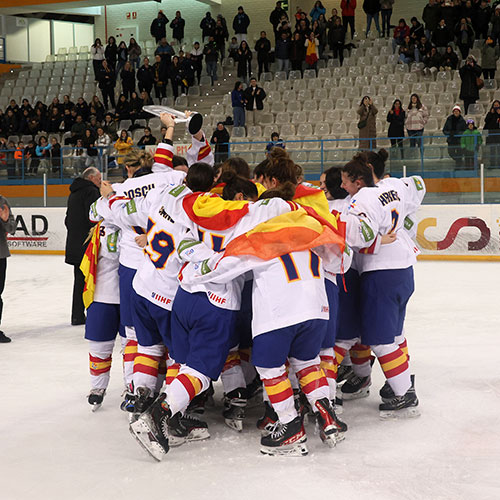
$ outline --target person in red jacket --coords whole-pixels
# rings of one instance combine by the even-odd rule
[[[397,47],[403,44],[406,36],[410,36],[410,27],[406,23],[405,19],[400,19],[398,25],[394,30],[394,35],[392,41],[393,53],[396,53]]]
[[[347,27],[349,24],[351,31],[351,40],[354,36],[355,30],[355,18],[356,0],[341,0],[341,5],[342,23],[347,34]]]

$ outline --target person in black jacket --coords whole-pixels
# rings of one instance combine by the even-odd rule
[[[115,86],[115,72],[112,66],[107,64],[107,60],[104,60],[101,67],[98,73],[99,89],[100,87],[103,97],[103,101],[105,109],[108,110],[108,98],[113,109],[115,106],[114,88]]]
[[[388,136],[390,139],[392,147],[396,146],[403,149],[404,126],[406,116],[401,101],[397,98],[393,103],[392,107],[387,116],[387,122],[389,123]]]
[[[220,55],[221,62],[223,62],[225,54],[225,43],[228,39],[229,35],[227,28],[223,24],[221,19],[217,19],[216,24],[214,35],[214,40]]]
[[[461,168],[464,160],[464,152],[461,146],[461,136],[467,128],[466,122],[461,114],[461,109],[457,104],[453,109],[451,115],[447,117],[446,121],[443,128],[443,133],[447,138],[449,156],[454,160],[457,168]]]
[[[70,194],[67,204],[67,210],[65,220],[65,225],[67,229],[67,234],[65,250],[65,262],[74,267],[74,275],[73,298],[71,317],[71,325],[80,325],[85,324],[84,306],[82,297],[84,286],[84,277],[79,267],[85,251],[85,243],[92,225],[89,220],[90,205],[100,197],[99,189],[101,182],[101,174],[96,168],[90,167],[83,172],[81,177],[76,178],[70,186]]]
[[[105,49],[105,59],[108,63],[108,66],[115,71],[117,61],[118,49],[116,42],[116,40],[112,35],[108,39],[108,44]],[[98,76],[100,72],[99,71],[95,73],[98,81],[100,80]]]
[[[346,29],[341,20],[340,17],[336,17],[328,22],[328,43],[333,53],[333,57],[334,59],[338,58],[341,66],[342,66],[344,58],[344,50],[346,33]]]
[[[154,145],[158,144],[156,138],[152,135],[150,127],[145,127],[144,130],[144,134],[138,142],[137,146],[143,149],[148,145]]]
[[[462,82],[459,96],[464,102],[464,112],[467,116],[469,105],[475,103],[479,98],[479,88],[477,80],[481,75],[482,69],[477,63],[473,55],[469,55],[466,60],[466,64],[460,68],[459,72]]]
[[[211,13],[207,12],[205,17],[201,20],[200,25],[201,30],[202,28],[202,38],[204,43],[208,42],[210,36],[214,36],[215,32],[215,28],[216,24],[214,19],[211,17]]]
[[[262,72],[269,72],[269,58],[271,49],[271,45],[268,39],[265,31],[261,31],[260,38],[255,45],[255,51],[257,52],[258,70],[258,76],[260,80]]]
[[[176,11],[175,17],[170,24],[170,29],[171,27],[173,31],[172,38],[178,41],[180,46],[184,37],[185,20],[181,16],[181,11]]]
[[[155,55],[155,62],[153,66],[153,74],[155,93],[156,98],[160,99],[160,105],[162,98],[166,97],[166,88],[168,80],[167,68],[165,63],[162,59],[160,55]]]
[[[246,100],[246,109],[247,111],[246,116],[246,120],[249,125],[259,125],[260,121],[260,115],[262,112],[264,99],[266,98],[266,94],[263,88],[259,87],[255,78],[250,78],[250,84],[244,92],[244,97]]]
[[[272,24],[275,37],[275,44],[281,36],[278,31],[278,27],[280,24],[282,16],[287,16],[286,11],[282,7],[282,1],[277,1],[275,9],[271,13],[268,21]]]
[[[252,72],[251,67],[252,53],[246,41],[243,39],[238,50],[237,73],[237,77],[247,81]]]
[[[225,161],[228,157],[228,145],[230,138],[228,130],[225,127],[223,122],[218,122],[217,127],[214,131],[210,141],[212,145],[215,144],[215,163],[221,163]]]
[[[123,93],[128,100],[135,90],[135,72],[130,62],[127,61],[124,66],[120,74],[122,82],[122,89]]]
[[[238,42],[241,44],[242,41],[247,39],[248,28],[250,24],[250,20],[248,16],[244,11],[243,7],[239,5],[237,14],[233,20],[233,29],[235,33]]]
[[[486,138],[486,149],[488,152],[486,156],[489,157],[489,165],[492,167],[498,167],[500,164],[499,158],[500,154],[500,100],[494,100],[490,109],[485,118],[483,130],[487,130],[488,134]]]
[[[137,77],[139,92],[145,91],[150,95],[153,86],[154,80],[154,74],[152,66],[150,66],[150,62],[148,57],[144,57],[144,64],[138,69],[137,73]]]
[[[158,13],[157,18],[154,19],[151,24],[150,29],[151,36],[154,37],[157,43],[163,38],[166,38],[166,26],[169,21],[161,9]]]

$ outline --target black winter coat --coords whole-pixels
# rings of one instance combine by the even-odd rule
[[[147,67],[143,65],[138,69],[137,74],[137,79],[140,85],[147,88],[152,87],[152,86],[154,82],[154,74],[152,66]]]
[[[150,32],[153,37],[158,41],[162,38],[166,38],[166,26],[169,20],[164,14],[162,17],[154,19],[151,24],[150,28]]]
[[[177,40],[182,40],[184,37],[185,20],[182,18],[174,18],[170,24],[170,28],[174,29],[173,30],[173,33],[172,37]]]
[[[380,1],[378,0],[364,0],[363,5],[363,11],[367,14],[373,15],[380,11],[381,9]]]
[[[466,64],[460,68],[459,73],[462,81],[460,93],[459,97],[463,100],[467,99],[474,100],[479,100],[479,89],[476,82],[476,79],[481,76],[482,69],[479,65],[475,64],[473,66]]]
[[[84,243],[93,224],[89,221],[89,213],[90,207],[100,196],[99,190],[95,184],[88,180],[78,177],[73,182],[70,187],[70,194],[67,204],[67,210],[65,220],[65,225],[67,229],[67,235],[65,251],[65,262],[72,265],[79,265],[83,257],[85,251],[85,247]]]
[[[247,100],[246,109],[250,111],[254,109],[254,99],[255,101],[257,111],[263,109],[263,102],[266,97],[266,94],[263,88],[256,86],[255,89],[251,86],[250,86],[245,89],[243,96]]]
[[[387,122],[389,122],[388,137],[396,137],[400,138],[404,137],[404,129],[405,119],[406,115],[404,110],[401,108],[398,116],[395,112],[391,114],[390,111],[387,116]]]

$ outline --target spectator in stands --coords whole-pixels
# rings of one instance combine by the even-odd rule
[[[104,47],[102,45],[100,38],[96,38],[94,43],[91,47],[91,54],[93,62],[94,76],[96,82],[98,79],[98,74],[103,61],[105,57]]]
[[[24,157],[24,153],[25,147],[23,142],[19,141],[17,145],[16,150],[14,154],[15,162],[15,175],[21,175],[21,173],[26,166],[25,164],[26,160]]]
[[[29,124],[32,118],[32,114],[29,113],[27,109],[24,109],[18,122],[18,130],[21,134],[28,135],[29,133]],[[0,127],[1,130],[0,134],[5,134],[5,129],[4,118],[2,115],[2,123]]]
[[[25,171],[29,174],[34,173],[34,165],[37,166],[37,160],[35,163],[36,153],[35,154],[36,145],[33,140],[30,140],[25,148],[24,152],[25,166]]]
[[[263,72],[269,72],[269,58],[271,50],[271,43],[267,38],[266,31],[261,31],[260,36],[255,45],[255,51],[257,52],[258,70],[258,78],[260,78]]]
[[[408,34],[402,43],[399,47],[399,61],[405,64],[410,64],[414,61],[415,53],[415,46],[412,40]]]
[[[15,153],[16,147],[15,143],[11,140],[12,141],[8,141],[5,152],[4,152],[6,171],[7,169],[7,178],[12,179],[16,177],[16,170]]]
[[[261,120],[260,116],[263,110],[263,105],[266,94],[263,88],[262,88],[257,85],[257,81],[253,76],[250,80],[250,84],[244,92],[244,98],[246,101],[246,106],[247,114],[246,121],[251,125],[258,125]]]
[[[239,5],[237,14],[233,20],[233,28],[235,35],[237,39],[240,44],[247,39],[248,28],[250,24],[250,20],[248,16],[244,11],[243,7]]]
[[[364,96],[361,101],[357,111],[359,118],[358,126],[360,142],[359,143],[359,148],[363,150],[367,150],[376,148],[376,140],[371,141],[366,139],[376,139],[376,117],[378,110],[369,96]]]
[[[18,120],[16,115],[12,109],[7,109],[6,114],[4,120],[4,131],[7,136],[12,135],[13,135],[17,132],[18,128]]]
[[[402,103],[400,99],[395,99],[390,110],[389,111],[387,117],[387,122],[389,123],[388,136],[390,139],[392,148],[396,146],[403,149],[405,119],[406,115]]]
[[[154,19],[151,24],[150,29],[151,36],[155,38],[157,44],[161,39],[166,37],[166,27],[169,20],[161,9],[158,13],[157,18]]]
[[[5,112],[7,113],[10,109],[14,114],[16,117],[19,113],[20,108],[19,107],[15,100],[16,99],[11,99],[9,105],[6,109]],[[46,111],[46,107],[45,105],[41,106],[44,107],[44,111]],[[39,100],[40,104],[42,104]]]
[[[245,103],[246,103],[243,92],[243,85],[241,81],[237,81],[231,94],[231,98],[233,111],[233,121],[234,127],[245,127]]]
[[[219,121],[215,130],[214,131],[210,141],[211,144],[215,144],[215,163],[221,163],[227,160],[229,151],[229,145],[230,135],[223,122]]]
[[[430,39],[431,35],[436,29],[441,19],[441,8],[438,1],[434,0],[429,0],[429,3],[423,8],[422,18],[425,24],[426,38]]]
[[[214,36],[215,32],[215,28],[216,24],[214,19],[212,17],[210,12],[206,12],[205,16],[200,23],[200,27],[202,30],[202,41],[206,44],[209,40],[210,36]]]
[[[462,167],[464,152],[461,146],[461,137],[467,126],[465,121],[461,114],[461,107],[457,105],[453,107],[452,114],[447,118],[443,128],[443,134],[447,137],[448,151],[449,156],[454,160],[457,169]]]
[[[206,67],[207,73],[211,78],[212,87],[217,79],[217,70],[218,52],[217,47],[214,40],[214,36],[211,35],[209,38],[209,42],[205,45],[203,52],[205,56]]]
[[[340,3],[342,18],[342,22],[347,34],[347,28],[349,24],[351,31],[351,39],[355,38],[354,37],[355,29],[355,18],[356,0],[341,0],[341,5]]]
[[[77,113],[81,115],[84,121],[87,121],[89,117],[90,113],[90,111],[89,107],[87,103],[83,98],[84,97],[79,97],[75,106]]]
[[[172,28],[172,38],[176,40],[180,47],[184,38],[185,20],[181,16],[181,12],[177,10],[175,16],[170,25],[171,30]]]
[[[269,21],[272,25],[275,38],[275,42],[276,44],[279,38],[278,27],[281,23],[281,19],[284,15],[287,19],[287,13],[282,7],[282,1],[277,1],[275,8],[270,14]]]
[[[285,149],[285,142],[279,137],[279,133],[275,132],[274,131],[271,135],[271,140],[266,146],[266,156],[267,156],[271,153],[272,149],[276,147],[278,148]]]
[[[97,95],[94,95],[91,100],[90,104],[90,108],[94,108],[94,112],[93,113],[97,118],[98,121],[102,121],[105,112],[103,104],[102,104]]]
[[[447,47],[454,39],[453,33],[446,23],[444,19],[441,19],[436,29],[432,32],[432,36],[431,41],[437,48],[440,53],[444,53]]]
[[[281,20],[280,24],[278,27],[278,39],[279,41],[282,37],[281,36],[285,31],[290,39],[292,36],[292,27],[290,22],[287,16],[283,16]]]
[[[111,139],[109,135],[104,132],[104,128],[102,127],[98,127],[97,129],[97,133],[95,143],[96,147],[100,150],[101,154],[101,156],[107,153],[108,148],[111,144]]]
[[[472,21],[474,30],[478,39],[483,38],[485,41],[487,37],[489,24],[492,13],[492,9],[488,4],[488,0],[480,0],[479,5],[476,9],[475,15]]]
[[[487,130],[486,144],[488,147],[489,165],[492,167],[498,167],[499,163],[500,143],[500,100],[494,100],[490,109],[485,118],[483,130]]]
[[[461,80],[462,80],[461,85],[460,93],[459,97],[464,101],[464,111],[466,115],[470,104],[474,104],[479,98],[479,85],[484,83],[480,78],[483,69],[477,64],[474,56],[468,55],[465,65],[460,68],[459,72]]]
[[[128,59],[128,50],[126,45],[124,41],[121,41],[119,45],[118,44],[117,59],[117,63],[116,74],[120,74],[120,73]]]
[[[50,152],[52,145],[48,141],[46,136],[41,136],[39,139],[38,144],[35,149],[36,158],[38,159],[38,166],[42,168],[48,169],[50,166]]]
[[[200,84],[200,80],[202,69],[203,55],[203,51],[200,47],[199,42],[195,42],[191,51],[191,59],[196,76],[198,84]]]
[[[319,43],[318,39],[315,36],[313,32],[311,32],[308,39],[306,39],[305,43],[306,53],[305,60],[307,69],[314,69],[317,73],[317,63],[319,59],[319,53],[318,49]]]
[[[129,40],[128,52],[129,60],[131,64],[134,71],[138,70],[140,66],[140,57],[142,53],[142,49],[141,48],[133,37]]]
[[[16,227],[16,223],[8,202],[6,198],[0,195],[0,224],[1,228],[0,233],[0,321],[1,321],[3,309],[3,302],[1,296],[4,290],[7,264],[7,259],[10,255],[10,253],[7,242],[7,233],[15,234]],[[3,331],[0,331],[0,343],[7,343],[11,342],[11,339],[5,335]]]
[[[78,176],[80,172],[81,172],[85,169],[85,165],[87,156],[86,151],[83,145],[83,139],[78,139],[75,146],[72,150],[70,155],[72,159],[72,166],[74,170],[75,176]]]
[[[22,101],[21,108],[20,106],[20,111],[26,110],[31,114],[33,111],[33,109],[31,105],[28,100],[24,98]],[[66,103],[66,98],[70,99],[69,98],[69,96],[64,96],[64,100]],[[1,114],[3,117],[3,112],[1,109]]]
[[[153,66],[153,78],[155,93],[156,98],[161,102],[162,98],[166,97],[166,87],[168,79],[167,69],[167,65],[162,59],[160,55],[155,55],[155,62]]]
[[[225,42],[229,39],[229,34],[227,29],[222,23],[222,19],[217,19],[216,24],[214,35],[214,40],[218,50],[220,54],[221,63],[223,62],[225,55]]]
[[[310,13],[310,16],[313,24],[316,20],[317,22],[321,14],[325,15],[326,14],[326,10],[321,1],[319,0],[317,1],[316,1]]]
[[[497,44],[500,37],[500,4],[498,4],[495,8],[495,9],[491,17],[491,35]]]
[[[457,0],[445,0],[441,6],[441,18],[445,20],[445,24],[452,30],[458,21],[457,17],[461,14],[461,7],[460,0],[458,2],[458,4],[452,4]]]
[[[405,124],[410,141],[410,147],[420,147],[421,143],[421,139],[419,139],[423,134],[425,125],[427,122],[429,117],[429,113],[427,108],[421,101],[418,95],[414,93],[411,95],[410,100],[406,114]]]
[[[145,91],[142,91],[140,96],[142,103],[143,106],[149,105],[153,105],[154,103],[152,99],[149,94]],[[146,116],[149,118],[152,116],[150,115]]]
[[[124,129],[120,131],[120,136],[116,142],[115,141],[114,147],[117,152],[118,156],[117,163],[122,164],[124,160],[124,156],[129,153],[133,145],[133,141],[129,134],[127,130]]]
[[[124,94],[120,94],[118,101],[116,106],[115,113],[117,120],[128,120],[130,117],[130,106]]]
[[[108,65],[114,72],[116,67],[118,48],[116,44],[116,39],[111,35],[108,39],[108,43],[105,49],[105,60],[107,61]]]
[[[60,126],[62,121],[62,117],[58,109],[54,107],[52,110],[52,112],[48,122],[48,128],[47,132],[52,133],[58,133],[60,129]]]
[[[461,139],[461,147],[464,153],[464,159],[465,169],[473,169],[475,165],[475,161],[476,155],[479,151],[480,147],[483,142],[482,137],[480,132],[475,125],[474,119],[470,118],[467,121],[467,129],[465,130]]]
[[[406,36],[410,36],[410,28],[406,23],[405,19],[400,19],[398,25],[394,30],[394,35],[392,41],[392,46],[394,55],[397,51],[397,47],[403,44],[405,40]]]
[[[456,53],[454,51],[451,45],[449,45],[446,49],[446,50],[442,57],[441,64],[442,68],[445,70],[456,70],[458,67],[458,57]]]
[[[324,14],[321,14],[318,20],[313,23],[313,31],[315,36],[319,42],[319,59],[323,58],[323,54],[327,44],[328,44],[328,39],[327,32],[328,24],[325,18]]]
[[[177,99],[179,92],[179,85],[181,88],[181,94],[185,97],[187,90],[187,82],[184,76],[184,70],[179,61],[178,57],[174,55],[170,69],[170,77],[173,93],[174,99]]]
[[[328,42],[333,54],[333,58],[336,59],[338,58],[341,66],[342,66],[344,58],[344,48],[345,44],[346,30],[345,26],[341,24],[341,19],[337,16],[330,27],[328,33]]]
[[[138,88],[141,93],[144,90],[150,94],[153,87],[154,81],[154,69],[150,66],[148,57],[144,57],[144,64],[138,69],[137,74]]]
[[[312,30],[309,27],[309,26],[304,19],[301,19],[300,23],[295,32],[295,33],[299,33],[301,37],[302,43],[306,42],[305,41],[309,36]]]
[[[127,61],[124,66],[121,72],[120,71],[120,75],[122,82],[122,91],[126,98],[128,99],[135,90],[135,72],[130,62]]]
[[[153,146],[157,144],[157,139],[152,135],[151,128],[149,127],[145,127],[144,130],[144,134],[138,142],[138,147],[144,149],[146,145],[147,146],[149,145]]]
[[[88,128],[94,136],[95,134],[96,136],[97,128],[100,124],[97,121],[97,120],[96,116],[92,114],[89,119]]]
[[[422,36],[419,42],[416,44],[415,49],[415,60],[417,63],[422,62],[427,55],[430,51],[432,47],[432,45],[428,40],[426,36]]]
[[[184,59],[181,62],[181,64],[185,80],[187,81],[187,86],[188,88],[194,85],[195,75],[195,66],[192,60],[190,52],[186,52]]]
[[[111,113],[107,113],[105,116],[103,126],[103,131],[109,136],[112,141],[116,141],[117,137],[118,137],[117,130],[117,124],[113,117]]]
[[[71,101],[70,96],[66,94],[66,95],[63,96],[63,101],[62,105],[63,111],[67,109],[70,110],[74,107],[74,103]],[[102,65],[102,60],[101,63]]]
[[[483,46],[481,50],[481,61],[484,79],[494,79],[495,77],[496,65],[500,55],[500,49],[498,45],[496,45],[491,37],[488,37],[485,41]]]
[[[287,32],[282,32],[281,39],[277,42],[275,50],[275,56],[278,64],[277,69],[279,71],[284,71],[288,74],[289,67],[291,56],[291,50],[293,42],[290,42]],[[296,43],[300,44],[302,52],[304,52],[304,46],[302,42],[298,33],[293,36],[299,41]],[[295,67],[292,61],[292,69],[294,70],[298,69],[302,70],[302,64],[303,58],[301,58],[300,63],[300,67]]]
[[[381,33],[379,22],[379,14],[381,9],[380,0],[364,0],[363,5],[363,9],[367,16],[366,37],[369,34],[372,21],[374,21],[377,30],[380,37]]]
[[[464,16],[460,21],[455,27],[455,34],[457,41],[457,45],[460,50],[463,59],[467,58],[469,51],[473,46],[475,35],[472,25]]]
[[[65,262],[74,267],[74,276],[73,299],[71,318],[71,325],[81,325],[85,323],[84,305],[83,302],[84,276],[80,269],[80,264],[84,254],[85,248],[84,243],[92,226],[89,220],[90,205],[100,197],[99,189],[101,182],[101,174],[96,168],[90,168],[83,172],[82,177],[74,180],[70,187],[70,195],[68,199],[65,225],[68,231],[66,242]]]
[[[142,115],[142,108],[143,104],[142,99],[138,96],[137,92],[133,91],[131,95],[129,102],[130,108],[130,119],[132,120],[133,126],[136,119],[140,119]],[[137,128],[135,125],[131,128]]]
[[[102,93],[104,106],[107,111],[108,108],[108,99],[113,109],[116,105],[115,102],[114,92],[115,82],[115,73],[112,65],[108,65],[107,60],[104,60],[99,74],[99,87]]]
[[[390,37],[390,21],[392,14],[394,0],[380,0],[382,25],[382,37]]]
[[[85,149],[85,167],[94,166],[98,169],[100,165],[98,148],[97,150],[95,143],[95,138],[94,134],[92,134],[91,130],[87,129],[84,137],[82,141],[83,146]]]
[[[170,44],[167,42],[166,38],[162,38],[154,53],[156,57],[156,55],[160,55],[161,58],[167,66],[170,65],[171,59],[171,58],[174,54],[174,51]]]
[[[74,117],[72,113],[69,109],[65,109],[62,121],[62,125],[61,125],[63,132],[70,132],[72,126],[76,120],[76,116]]]
[[[425,31],[423,26],[418,20],[416,17],[412,17],[411,20],[410,32],[410,36],[414,44],[416,44],[420,39],[421,41],[422,36],[425,36]]]
[[[441,56],[437,50],[436,47],[432,47],[430,53],[424,57],[423,62],[425,66],[423,70],[424,74],[429,75],[438,71],[442,64],[443,60]]]
[[[310,22],[308,18],[307,19],[307,15],[305,12],[301,11],[298,19],[295,26],[296,28],[296,30],[298,30],[300,26],[305,26],[309,31],[310,26]]]
[[[46,132],[48,128],[47,123],[47,111],[42,111],[42,109],[38,108],[35,111],[35,118],[37,121],[39,125],[39,130],[45,132]]]
[[[72,145],[76,144],[77,140],[83,138],[85,133],[86,125],[81,115],[77,115],[75,123],[71,126],[71,136],[64,141],[67,146],[68,144]]]
[[[238,52],[237,77],[247,81],[250,76],[252,72],[251,67],[252,53],[246,41],[244,39],[240,45]]]

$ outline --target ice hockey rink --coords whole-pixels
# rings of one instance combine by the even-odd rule
[[[64,264],[62,256],[14,256],[9,259],[2,330],[14,340],[0,347],[0,379],[2,383],[2,409],[0,439],[0,496],[1,500],[48,499],[217,499],[374,499],[394,500],[409,499],[500,499],[500,328],[500,263],[445,262],[419,262],[416,267],[416,291],[408,310],[406,330],[422,417],[403,421],[380,421],[378,417],[378,391],[384,380],[377,362],[374,366],[373,383],[369,398],[345,402],[343,418],[350,427],[345,440],[332,450],[323,446],[311,423],[306,426],[310,456],[297,458],[263,456],[259,452],[259,434],[254,424],[261,411],[251,410],[241,435],[225,427],[220,416],[221,386],[216,384],[216,408],[209,408],[206,415],[212,438],[205,442],[192,443],[170,451],[162,463],[154,463],[128,433],[128,416],[118,408],[123,387],[119,351],[117,346],[111,381],[103,406],[93,414],[86,400],[89,388],[87,344],[83,338],[84,328],[69,326],[73,268]]]

